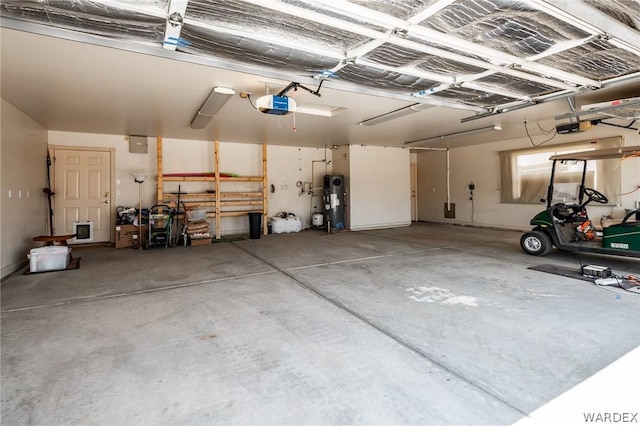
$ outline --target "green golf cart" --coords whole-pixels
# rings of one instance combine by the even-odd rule
[[[588,151],[551,156],[552,165],[550,182],[547,190],[546,209],[535,216],[529,223],[534,226],[533,230],[522,235],[520,245],[527,254],[541,256],[549,254],[554,246],[559,250],[583,252],[632,257],[640,257],[640,209],[628,210],[622,220],[609,225],[594,224],[588,216],[586,206],[591,203],[608,204],[608,198],[600,192],[586,186],[587,176],[593,174],[588,171],[588,163],[593,160],[612,159],[621,159],[640,156],[640,146]],[[567,167],[571,167],[572,173],[568,173]],[[568,179],[567,175],[573,175],[574,179]]]

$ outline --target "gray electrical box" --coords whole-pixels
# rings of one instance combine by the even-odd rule
[[[129,153],[148,153],[148,140],[146,136],[129,136]]]

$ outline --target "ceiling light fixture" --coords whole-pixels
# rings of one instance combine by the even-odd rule
[[[219,112],[222,108],[235,93],[233,89],[221,87],[215,87],[196,115],[191,123],[190,127],[194,129],[203,129],[213,117],[213,116]]]
[[[498,131],[502,130],[502,126],[498,124],[493,125],[474,129],[468,130],[446,134],[438,136],[423,138],[406,142],[403,144],[406,146],[413,146],[411,145],[426,143],[432,141],[438,141],[442,140],[461,136],[465,136],[473,134],[482,133],[490,131]]]
[[[310,103],[306,103],[304,104],[298,104],[296,109],[296,113],[298,113],[328,117],[332,117],[337,115],[347,110],[347,108],[327,105],[323,105]]]
[[[391,120],[414,113],[419,111],[412,108],[416,103],[399,109],[364,120],[359,123],[359,125],[364,126],[370,126],[375,125]]]

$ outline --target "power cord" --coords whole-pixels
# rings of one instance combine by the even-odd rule
[[[595,285],[608,291],[611,291],[620,294],[632,294],[640,297],[640,277],[632,275],[623,276],[621,275],[614,274],[609,278],[601,278],[594,281]],[[621,285],[627,281],[633,284],[628,287],[624,287]],[[629,290],[630,288],[634,288],[636,287],[638,288],[638,292]],[[613,279],[616,282],[612,282]]]
[[[249,93],[247,93],[247,98],[249,101],[252,107],[257,110],[258,109],[254,104],[251,98],[251,94]]]
[[[470,196],[469,198],[471,202],[471,223],[474,223],[474,213],[475,209],[474,202],[473,192],[475,188],[475,184],[472,180],[468,186],[470,194]]]
[[[537,144],[534,142],[529,132],[527,124],[527,121],[524,121],[524,126],[526,134],[532,146],[537,147],[539,147],[555,138],[556,134],[557,136],[557,132],[554,128],[553,133],[551,137]]]

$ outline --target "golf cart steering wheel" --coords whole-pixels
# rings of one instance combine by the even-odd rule
[[[588,200],[583,204],[583,208],[587,203],[592,201],[597,203],[604,204],[608,203],[608,199],[605,195],[598,191],[594,189],[585,187],[584,189],[584,193],[588,198]]]

